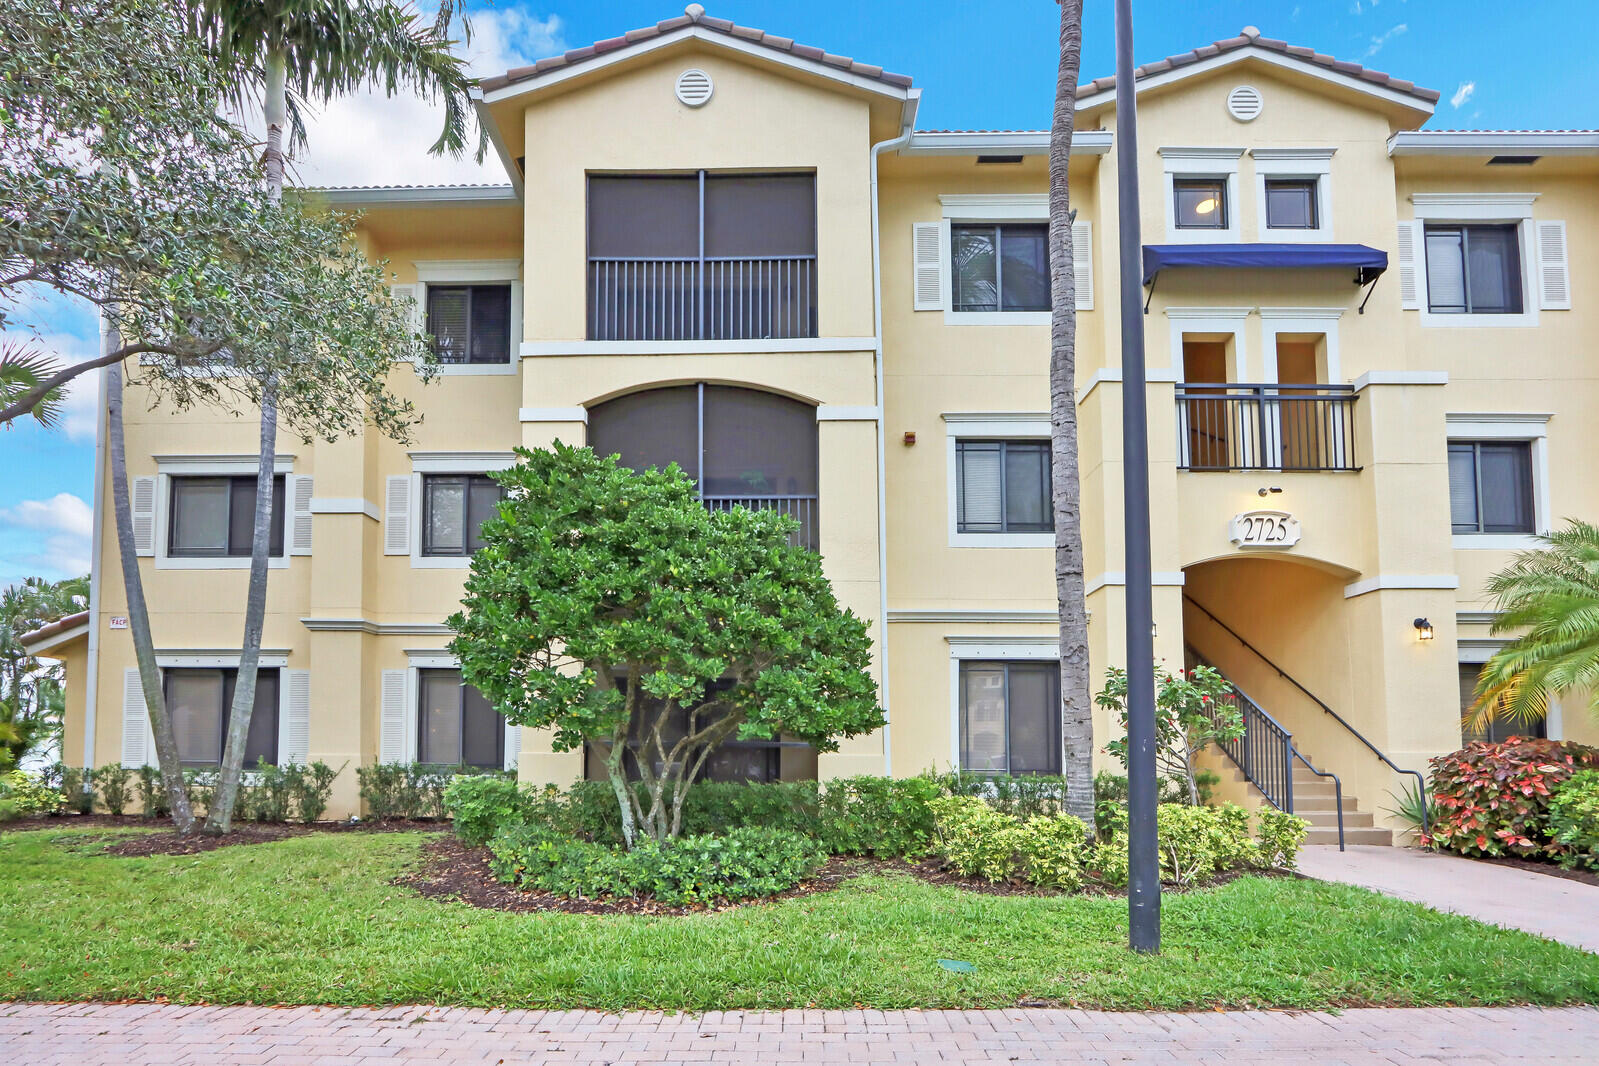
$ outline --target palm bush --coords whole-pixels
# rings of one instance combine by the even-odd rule
[[[1467,728],[1479,731],[1497,719],[1530,726],[1546,717],[1550,697],[1586,691],[1589,710],[1599,716],[1599,526],[1572,520],[1565,528],[1537,537],[1542,547],[1518,554],[1511,564],[1491,578],[1486,587],[1497,613],[1492,632],[1521,634],[1492,656],[1479,675],[1476,703],[1465,719]]]

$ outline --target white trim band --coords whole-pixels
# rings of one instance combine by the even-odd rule
[[[1375,591],[1400,590],[1454,590],[1459,588],[1459,578],[1455,575],[1378,575],[1371,578],[1347,584],[1343,591],[1345,598],[1354,598]]]

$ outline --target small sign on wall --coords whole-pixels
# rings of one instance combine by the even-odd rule
[[[108,628],[112,630],[125,630],[129,628],[129,621],[127,616],[115,615],[110,615],[108,618]]]
[[[1300,540],[1301,530],[1299,521],[1290,513],[1278,511],[1252,511],[1235,515],[1230,522],[1229,535],[1231,542],[1239,548],[1262,549],[1282,549],[1294,546]]]

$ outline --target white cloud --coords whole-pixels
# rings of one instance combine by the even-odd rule
[[[1401,23],[1394,26],[1379,36],[1375,36],[1370,39],[1370,44],[1364,55],[1368,58],[1375,55],[1393,38],[1407,32],[1408,28],[1407,24]]]
[[[506,182],[506,173],[491,149],[481,165],[473,159],[475,144],[460,158],[430,156],[428,150],[442,128],[442,106],[416,97],[388,97],[376,89],[332,100],[309,120],[308,145],[290,165],[295,181],[305,185],[411,184],[463,182]],[[472,15],[473,38],[463,51],[470,72],[479,77],[497,74],[564,50],[563,25],[558,14],[542,18],[520,7],[505,6],[480,10]]]
[[[1475,90],[1475,81],[1462,81],[1450,100],[1451,106],[1457,110],[1471,99]]]
[[[6,569],[23,569],[43,572],[43,576],[63,577],[81,575],[89,570],[92,521],[92,509],[83,499],[68,493],[60,493],[46,500],[24,500],[12,507],[0,509],[0,527],[40,535],[36,538],[9,533],[6,537],[14,549],[22,548],[3,561]],[[24,547],[20,542],[25,540],[33,542]]]

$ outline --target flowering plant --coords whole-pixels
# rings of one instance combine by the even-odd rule
[[[1156,706],[1157,773],[1182,783],[1188,803],[1198,805],[1201,801],[1195,755],[1210,743],[1236,740],[1244,735],[1243,715],[1233,697],[1233,685],[1214,668],[1202,665],[1176,674],[1158,667],[1155,672]],[[1118,713],[1123,736],[1104,747],[1127,767],[1127,678],[1125,670],[1113,667],[1095,701],[1098,705]]]

